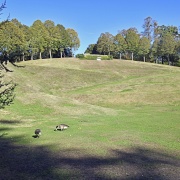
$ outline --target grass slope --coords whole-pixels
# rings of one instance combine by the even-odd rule
[[[170,179],[176,178],[179,171],[178,166],[178,162],[180,155],[179,131],[180,103],[180,69],[176,67],[164,66],[146,63],[114,60],[110,61],[85,61],[74,59],[53,59],[51,60],[42,60],[21,62],[20,65],[24,65],[26,68],[17,68],[9,66],[15,72],[6,74],[8,79],[13,79],[18,85],[16,89],[16,97],[14,103],[5,109],[0,111],[0,135],[1,147],[0,151],[3,156],[2,163],[0,166],[0,174],[6,174],[13,170],[5,179],[15,179],[19,178],[28,179],[36,178],[41,179],[130,179],[156,178],[161,179],[165,176]],[[60,123],[64,123],[70,126],[68,130],[61,132],[54,131],[55,126]],[[42,132],[42,136],[38,139],[32,138],[35,128],[41,128]],[[15,167],[14,164],[22,161],[26,165],[23,169],[21,165]],[[21,168],[23,172],[18,172]],[[15,162],[11,161],[13,157]]]

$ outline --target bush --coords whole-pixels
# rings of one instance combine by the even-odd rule
[[[98,57],[101,57],[101,60],[112,60],[113,58],[113,56],[103,55],[97,55],[93,54],[95,55],[87,55],[86,54],[85,59],[90,60],[97,60]]]
[[[76,58],[88,60],[97,60],[98,57],[101,57],[101,60],[112,60],[113,58],[113,57],[111,54],[110,56],[106,55],[100,55],[92,54],[94,55],[88,54],[83,55],[85,54],[78,54],[77,53]]]
[[[78,54],[77,53],[76,58],[83,59],[85,58],[84,54]]]

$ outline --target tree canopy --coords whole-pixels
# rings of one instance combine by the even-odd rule
[[[85,52],[86,53],[94,54],[111,55],[115,58],[122,59],[126,59],[137,60],[147,62],[145,61],[151,62],[167,64],[171,65],[180,66],[180,35],[177,26],[172,26],[158,25],[158,22],[150,17],[144,18],[144,23],[142,26],[144,30],[143,32],[139,33],[136,28],[132,27],[128,29],[119,30],[119,32],[115,35],[110,34],[109,32],[101,33],[98,39],[96,44],[90,44],[87,48]]]
[[[59,57],[61,58],[67,56],[72,56],[72,50],[76,51],[80,45],[80,41],[77,33],[74,29],[68,28],[66,29],[63,25],[59,24],[56,25],[52,20],[47,20],[43,22],[39,20],[34,21],[32,25],[29,27],[20,23],[17,19],[13,19],[4,24],[3,22],[1,23],[2,27],[0,30],[0,53],[2,54],[6,52],[14,61],[29,60],[47,58]]]

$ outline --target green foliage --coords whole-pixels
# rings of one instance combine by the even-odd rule
[[[90,44],[87,48],[84,53],[95,54],[97,54],[97,44]]]
[[[122,53],[126,51],[127,47],[127,44],[124,37],[123,38],[122,34],[117,34],[115,37],[114,41],[115,39],[114,44],[115,42],[115,51],[120,52]]]
[[[70,50],[69,54],[65,52],[65,49],[73,48],[74,50],[78,49],[80,45],[80,41],[78,35],[76,31],[72,29],[65,29],[63,25],[58,24],[56,25],[52,20],[47,20],[43,23],[39,20],[34,21],[34,22],[30,27],[23,25],[16,19],[12,19],[11,21],[3,22],[0,25],[1,26],[0,31],[0,53],[4,53],[5,50],[8,54],[12,54],[16,53],[19,57],[19,61],[29,59],[30,55],[32,60],[37,58],[41,59],[43,54],[46,58],[48,57],[53,58],[53,52],[57,56],[62,57],[63,53],[69,55],[72,51],[72,49]]]
[[[144,37],[140,38],[138,50],[138,54],[141,55],[143,55],[144,59],[145,62],[145,56],[149,53],[151,44],[150,45],[150,40],[148,38]]]
[[[16,84],[11,81],[9,82],[3,82],[2,79],[3,79],[1,75],[0,77],[0,109],[1,109],[8,105],[12,104],[13,101],[15,96],[14,92],[16,85]]]
[[[145,37],[151,42],[154,38],[156,36],[155,34],[156,28],[157,30],[158,23],[150,17],[148,17],[144,19],[143,29],[144,27],[143,36]]]
[[[78,54],[77,53],[76,58],[83,59],[85,58],[84,54]]]
[[[97,51],[101,54],[105,54],[103,55],[107,54],[110,55],[110,54],[114,49],[114,36],[111,34],[107,32],[106,33],[102,33],[98,39],[97,44]]]
[[[165,33],[159,42],[159,51],[161,54],[162,55],[169,55],[174,53],[176,43],[174,37],[171,35],[173,34],[167,33],[166,34]]]
[[[80,46],[80,39],[78,37],[78,33],[73,29],[68,28],[67,31],[68,34],[70,38],[70,45],[69,45],[72,49],[77,50]]]
[[[6,51],[7,53],[11,53],[16,51],[17,49],[21,49],[21,48],[23,45],[25,40],[24,37],[23,33],[14,23],[10,22],[7,22],[1,26],[0,31],[0,51],[2,52]]]
[[[113,58],[113,56],[112,55],[108,56],[110,55],[103,55],[89,54],[85,54],[83,58],[81,59],[92,60],[98,60],[96,59],[100,57],[102,61],[103,60],[112,60]]]
[[[138,48],[139,41],[140,39],[139,34],[137,34],[137,30],[135,29],[131,28],[127,30],[125,37],[125,39],[127,43],[127,50],[130,52],[136,52]]]

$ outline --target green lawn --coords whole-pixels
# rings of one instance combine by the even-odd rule
[[[154,179],[161,178],[165,176],[170,179],[175,178],[179,169],[177,165],[180,157],[180,125],[179,121],[180,113],[180,69],[176,67],[164,66],[146,63],[119,60],[105,61],[87,61],[75,59],[55,59],[51,60],[40,60],[23,62],[19,63],[26,68],[18,68],[8,65],[15,72],[7,73],[7,79],[13,79],[18,85],[16,89],[16,97],[14,103],[10,106],[0,110],[0,134],[2,162],[0,166],[0,174],[9,174],[3,179],[23,179],[124,179],[139,179],[143,175],[145,179],[150,178]],[[61,123],[69,124],[70,128],[64,131],[54,131],[56,125]],[[35,128],[40,128],[43,135],[39,138],[33,138]],[[169,173],[172,168],[173,172]]]

